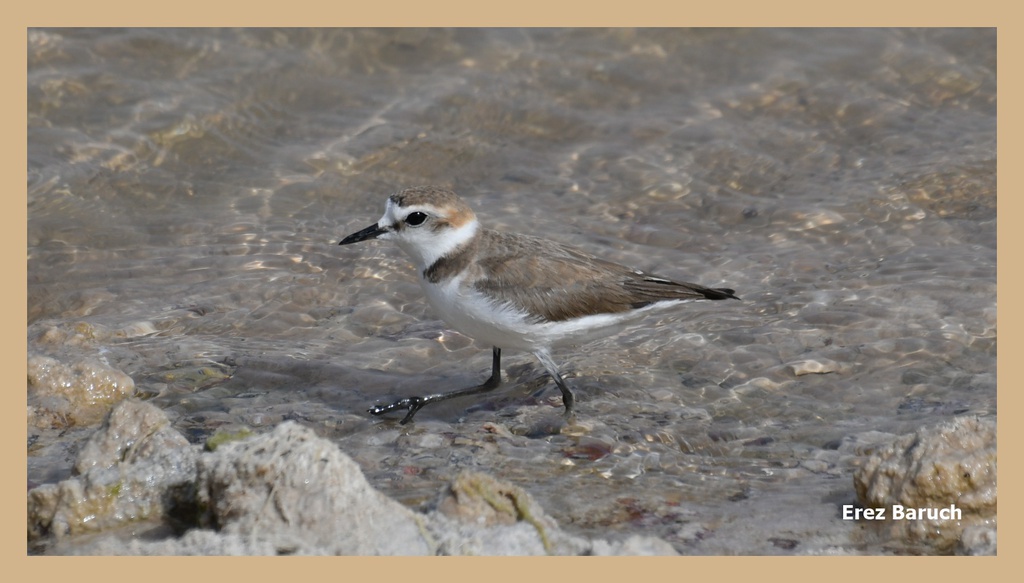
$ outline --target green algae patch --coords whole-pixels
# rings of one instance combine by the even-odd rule
[[[206,451],[212,452],[222,445],[226,443],[243,440],[255,434],[248,429],[244,428],[240,430],[232,432],[218,432],[206,440],[204,446]]]

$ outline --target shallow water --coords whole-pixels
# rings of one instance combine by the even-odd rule
[[[30,30],[28,61],[28,350],[68,362],[93,358],[123,372],[194,441],[239,425],[262,431],[293,418],[336,440],[379,489],[413,506],[426,501],[461,468],[481,469],[524,486],[569,530],[606,537],[633,532],[660,536],[691,554],[889,553],[914,552],[840,520],[838,506],[854,502],[851,475],[869,444],[959,415],[996,415],[996,55],[994,30],[74,30]],[[646,320],[616,336],[555,353],[577,394],[577,422],[561,427],[559,393],[531,355],[506,352],[504,390],[423,409],[409,427],[364,413],[375,402],[478,383],[490,373],[490,351],[436,320],[422,298],[413,268],[397,248],[380,241],[339,248],[339,239],[378,220],[388,193],[418,184],[447,184],[465,197],[488,227],[546,236],[666,277],[735,289],[743,301],[691,305]],[[29,479],[36,484],[68,476],[73,450],[90,428],[30,429]]]

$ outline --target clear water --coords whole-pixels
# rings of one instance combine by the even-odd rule
[[[839,506],[854,500],[851,476],[865,444],[960,415],[996,415],[996,36],[994,30],[96,30],[30,30],[28,37],[28,346],[30,355],[99,360],[132,376],[141,394],[167,411],[176,426],[197,443],[221,428],[265,429],[294,418],[337,441],[380,490],[416,507],[464,467],[483,470],[526,487],[567,530],[604,537],[637,532],[665,537],[684,553],[908,552],[839,520]],[[487,226],[550,237],[664,276],[735,289],[743,301],[687,306],[585,346],[555,354],[578,395],[578,423],[559,428],[559,393],[530,355],[505,352],[506,387],[494,394],[426,407],[408,427],[364,413],[375,402],[478,383],[490,373],[490,351],[438,322],[424,302],[412,267],[399,250],[381,241],[339,248],[340,238],[377,220],[389,193],[416,184],[448,184],[467,199]],[[35,484],[68,476],[73,448],[92,428],[30,429],[29,478]],[[802,374],[801,361],[816,361],[828,372]]]

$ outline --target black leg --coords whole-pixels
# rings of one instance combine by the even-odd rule
[[[547,350],[538,350],[533,353],[545,368],[555,382],[562,394],[563,404],[565,408],[564,417],[569,418],[573,413],[575,401],[574,395],[560,374],[558,367],[552,359]]]
[[[555,373],[553,377],[562,394],[565,410],[563,414],[564,418],[568,418],[573,414],[575,401],[574,395],[560,375],[561,374]]]
[[[414,415],[424,406],[430,403],[443,401],[453,398],[477,394],[490,391],[496,388],[501,384],[500,365],[500,359],[501,349],[493,346],[492,353],[492,374],[490,378],[480,385],[444,393],[439,393],[426,396],[405,398],[385,406],[375,406],[367,411],[374,415],[381,415],[392,411],[405,409],[409,411],[400,423],[404,425],[413,419]]]

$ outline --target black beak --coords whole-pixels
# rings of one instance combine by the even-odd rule
[[[345,245],[376,238],[387,231],[378,227],[378,224],[374,224],[362,230],[352,234],[340,241],[339,245]]]

